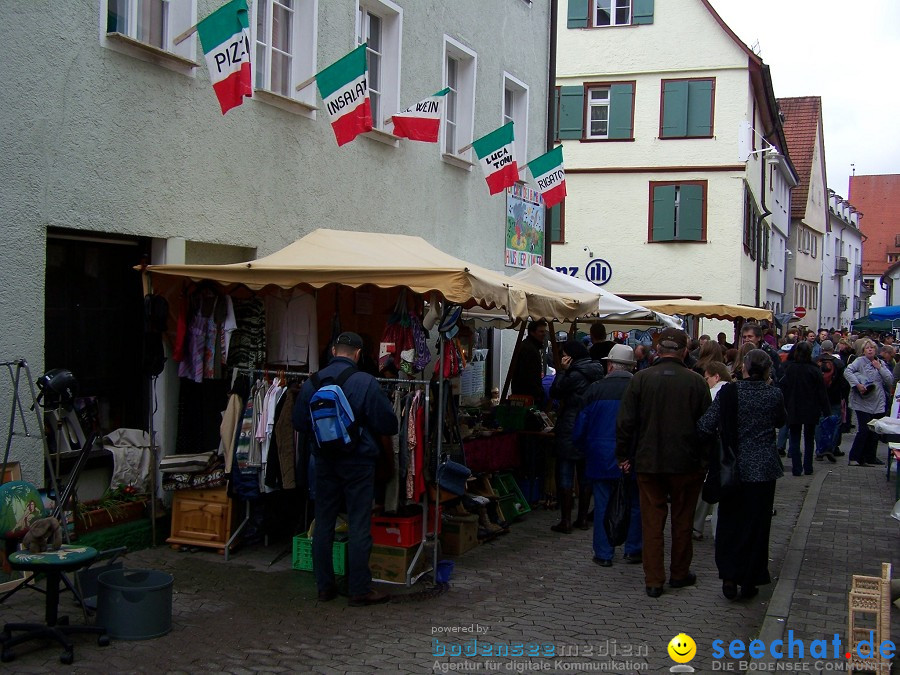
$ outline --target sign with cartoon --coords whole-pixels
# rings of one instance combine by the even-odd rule
[[[536,264],[543,265],[544,239],[545,234],[544,223],[544,206],[539,192],[519,183],[506,190],[507,196],[505,261],[506,267],[526,268]]]

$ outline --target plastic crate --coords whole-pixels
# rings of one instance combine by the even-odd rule
[[[515,497],[515,502],[516,515],[519,516],[531,511],[531,507],[515,478],[512,474],[507,473],[505,474],[498,474],[493,477],[491,483],[494,490],[498,496],[503,497],[510,495]]]
[[[510,522],[514,521],[521,515],[516,506],[516,495],[505,495],[507,496],[500,497],[498,501],[499,507],[505,521]]]
[[[505,430],[520,431],[524,429],[527,415],[529,409],[523,406],[507,405],[500,405],[493,410],[498,424]]]
[[[293,538],[292,568],[305,571],[313,571],[312,540],[304,533]],[[346,553],[347,543],[343,541],[335,541],[333,544],[333,567],[336,575],[344,575],[346,570]]]

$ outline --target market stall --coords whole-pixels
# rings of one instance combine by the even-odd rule
[[[701,318],[719,319],[733,322],[734,328],[735,342],[739,342],[738,338],[743,324],[748,319],[773,321],[773,314],[771,310],[738,304],[719,303],[685,298],[642,301],[642,305],[651,310],[684,317],[689,316]]]
[[[319,366],[319,349],[343,329],[384,338],[386,327],[393,323],[421,322],[425,299],[442,313],[452,306],[500,310],[510,321],[531,319],[570,320],[585,313],[585,304],[594,301],[588,294],[559,294],[468,263],[440,251],[419,237],[318,229],[281,250],[257,260],[227,265],[156,265],[147,267],[154,291],[167,297],[178,325],[188,337],[204,319],[212,327],[217,315],[231,316],[232,304],[237,326],[231,338],[232,347],[221,369],[196,368],[200,386],[231,369],[255,378],[273,374],[274,379],[299,381]],[[438,381],[435,432],[424,436],[435,440],[424,454],[436,462],[443,461],[444,418],[446,390],[442,381],[455,372],[446,365],[456,352],[445,349],[453,325],[439,333],[436,353],[420,354],[423,344],[417,338],[410,367],[397,380],[383,382],[387,390],[408,392],[410,382],[427,396],[432,373]],[[399,345],[386,346],[384,339],[367,345],[370,356],[398,358],[407,351]],[[251,330],[244,330],[239,317],[254,314],[237,301],[262,305],[266,316]],[[420,543],[404,580],[409,583],[425,537],[427,519],[422,517]],[[428,492],[415,492],[423,514],[428,513]],[[235,467],[249,468],[253,464],[235,453]],[[220,333],[207,341],[218,356]],[[191,374],[183,356],[178,370]],[[270,325],[272,316],[284,317],[280,325]],[[229,310],[220,311],[220,300]],[[176,350],[182,342],[175,336]]]

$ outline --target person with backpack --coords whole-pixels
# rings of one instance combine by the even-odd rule
[[[823,375],[832,415],[821,420],[816,430],[816,453],[815,460],[820,461],[827,459],[832,463],[836,462],[835,457],[845,455],[840,449],[842,412],[842,400],[849,386],[843,376],[844,365],[840,358],[834,355],[834,343],[827,339],[821,342],[821,353],[817,363]]]
[[[363,346],[362,338],[354,332],[344,332],[338,336],[332,348],[333,358],[326,367],[311,376],[302,386],[293,411],[293,425],[296,430],[311,437],[315,467],[315,531],[313,539],[313,563],[320,602],[333,600],[338,594],[333,567],[332,554],[336,519],[345,501],[349,523],[348,555],[349,606],[364,606],[389,602],[390,595],[373,589],[369,559],[372,547],[371,516],[375,485],[376,464],[385,447],[381,437],[398,434],[398,422],[389,399],[374,377],[357,369]]]

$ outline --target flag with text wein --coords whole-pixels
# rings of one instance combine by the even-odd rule
[[[438,142],[441,116],[441,111],[445,97],[450,90],[446,88],[408,108],[404,111],[393,115],[392,119],[394,126],[394,135],[416,141],[429,142],[434,143]]]
[[[351,141],[360,134],[372,130],[373,126],[370,100],[367,83],[367,44],[362,45],[316,75],[317,85],[326,107],[339,146]]]
[[[541,193],[546,206],[551,208],[563,200],[566,195],[565,170],[563,164],[562,146],[559,146],[531,161],[528,165]]]
[[[250,41],[248,11],[246,0],[231,0],[196,25],[207,64],[211,81],[223,113],[243,103],[243,97],[252,97],[252,82]]]
[[[498,193],[515,184],[518,179],[518,169],[514,149],[514,123],[510,122],[496,130],[474,141],[472,145],[480,161],[491,195]]]

